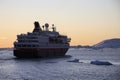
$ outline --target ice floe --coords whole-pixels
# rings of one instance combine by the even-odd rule
[[[66,62],[79,62],[79,59],[73,59],[75,60],[70,60]]]
[[[107,61],[102,61],[94,60],[96,61],[92,61],[89,63],[96,65],[111,65],[113,64]]]

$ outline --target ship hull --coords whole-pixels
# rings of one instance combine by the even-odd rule
[[[48,57],[58,57],[65,56],[65,55],[68,50],[68,48],[37,48],[33,49],[35,48],[31,49],[32,48],[26,49],[27,48],[23,49],[25,48],[21,49],[14,49],[14,56],[18,57],[19,58],[33,57],[39,57],[43,58]]]

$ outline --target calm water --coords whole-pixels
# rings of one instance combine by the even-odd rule
[[[67,53],[67,56],[63,57],[63,58],[45,59],[17,59],[11,54],[13,54],[12,50],[1,50],[0,53],[0,80],[120,80],[120,49],[102,49],[98,50],[86,49],[75,49],[71,48]],[[95,61],[94,60],[108,61],[112,63],[113,65],[108,66],[102,65],[96,65],[90,64],[91,61]],[[67,62],[75,59],[79,59],[79,63],[71,62]],[[70,56],[71,54],[71,58]]]

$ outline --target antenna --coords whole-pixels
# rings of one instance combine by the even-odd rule
[[[46,31],[50,31],[48,29],[49,25],[50,24],[46,23],[45,24]]]
[[[52,28],[54,25],[55,24],[52,24]]]
[[[42,27],[44,31],[44,24]]]
[[[52,28],[54,33],[56,31],[56,27],[55,29],[54,24],[52,24]]]

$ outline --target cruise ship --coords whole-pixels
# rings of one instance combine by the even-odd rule
[[[14,48],[13,55],[19,58],[30,57],[43,57],[41,58],[48,57],[55,57],[64,56],[68,50],[70,46],[70,44],[69,44],[71,40],[71,38],[69,38],[65,35],[58,34],[60,33],[56,31],[56,28],[53,23],[50,29],[49,26],[49,24],[47,23],[41,27],[39,24],[39,22],[35,21],[34,24],[34,28],[32,32],[27,32],[27,34],[23,34],[17,35],[17,38],[15,42],[14,43]],[[51,29],[53,30],[48,30]]]

